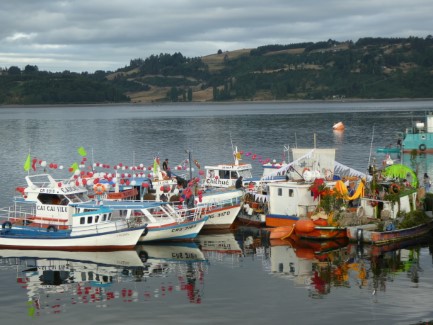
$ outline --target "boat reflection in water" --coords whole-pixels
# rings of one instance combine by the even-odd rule
[[[341,287],[346,288],[357,287],[363,290],[368,290],[377,301],[380,292],[385,292],[387,284],[393,282],[394,278],[405,271],[413,283],[417,283],[419,279],[419,256],[420,248],[432,244],[427,237],[421,239],[405,241],[386,246],[372,246],[368,245],[358,246],[345,243],[332,241],[326,242],[304,241],[298,242],[291,242],[284,240],[271,240],[270,261],[272,274],[292,280],[296,286],[306,287],[311,298],[320,298],[331,293],[334,288]]]
[[[208,264],[202,252],[195,243],[191,242],[180,243],[170,242],[155,245],[151,244],[137,246],[136,249],[144,264],[143,271],[140,281],[145,281],[149,282],[154,278],[164,278],[164,283],[160,285],[159,289],[151,288],[146,288],[144,295],[146,299],[150,299],[153,294],[157,297],[166,295],[176,291],[185,291],[190,302],[200,304],[201,302],[201,293],[204,282],[204,276],[207,272]]]
[[[0,250],[0,272],[16,272],[17,285],[26,290],[28,315],[37,316],[44,314],[61,313],[68,305],[83,304],[94,304],[98,307],[107,307],[111,304],[137,302],[161,297],[178,292],[186,292],[187,299],[193,303],[201,303],[200,290],[198,284],[202,285],[207,263],[198,247],[192,243],[162,245],[149,245],[137,246],[137,250],[109,252],[79,252],[23,250]]]
[[[239,243],[232,232],[222,232],[217,233],[206,233],[200,234],[196,237],[195,241],[200,248],[204,255],[210,262],[214,262],[223,263],[234,265],[238,265],[243,255],[243,252]]]

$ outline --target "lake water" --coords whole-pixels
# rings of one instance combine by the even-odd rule
[[[260,324],[264,323],[331,324],[415,324],[433,319],[433,282],[432,245],[429,240],[376,251],[368,247],[330,245],[321,247],[307,243],[299,247],[292,247],[287,243],[269,242],[257,228],[241,228],[233,233],[200,235],[195,244],[179,245],[172,244],[140,246],[134,251],[111,254],[99,254],[17,251],[0,251],[0,306],[1,324],[116,324]],[[126,105],[46,107],[0,107],[1,176],[1,206],[7,206],[26,174],[23,165],[28,153],[39,160],[63,166],[63,170],[46,167],[55,177],[64,178],[68,173],[68,167],[81,159],[76,150],[82,145],[87,151],[89,161],[113,165],[120,163],[130,166],[141,164],[151,166],[154,155],[169,159],[172,167],[187,159],[187,150],[203,165],[232,161],[232,145],[263,158],[282,160],[284,146],[336,148],[336,161],[361,171],[366,171],[370,162],[382,162],[383,156],[375,153],[376,148],[396,143],[396,134],[424,116],[425,111],[433,109],[433,101],[372,102],[325,102],[224,104]],[[433,164],[430,157],[420,157],[419,169],[433,174]],[[252,163],[256,175],[261,174],[260,161],[245,157],[244,161]],[[347,126],[344,132],[334,132],[331,125],[341,120]],[[44,172],[39,163],[36,172]]]

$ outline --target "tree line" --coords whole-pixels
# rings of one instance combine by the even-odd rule
[[[153,88],[166,89],[166,94],[160,101],[194,101],[194,92],[206,89],[212,89],[212,101],[250,100],[269,99],[273,100],[350,98],[371,99],[402,98],[433,98],[433,37],[430,35],[424,38],[417,37],[399,38],[362,38],[355,42],[350,41],[340,42],[331,39],[323,42],[310,42],[282,45],[277,44],[258,47],[245,54],[233,57],[226,55],[220,50],[218,56],[224,56],[219,67],[211,69],[202,58],[187,58],[180,53],[152,55],[144,59],[138,58],[130,60],[129,65],[114,71],[97,71],[93,73],[74,73],[69,71],[57,72],[40,71],[36,65],[27,65],[22,69],[16,66],[0,69],[0,104],[66,104],[128,102],[130,93],[149,91]]]

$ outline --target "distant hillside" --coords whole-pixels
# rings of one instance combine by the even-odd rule
[[[190,101],[195,102],[218,101],[243,101],[314,99],[339,99],[344,98],[363,99],[416,98],[433,98],[433,37],[429,35],[425,38],[412,37],[406,38],[361,38],[355,44],[351,41],[341,42],[330,40],[316,43],[310,42],[285,45],[267,45],[252,49],[244,49],[228,52],[223,51],[202,57],[186,58],[181,53],[152,55],[145,59],[139,58],[131,60],[128,66],[113,72],[99,71],[93,74],[85,73],[79,74],[67,72],[60,73],[40,72],[37,67],[28,65],[22,70],[16,66],[0,71],[0,104],[102,103],[109,102],[165,102]]]

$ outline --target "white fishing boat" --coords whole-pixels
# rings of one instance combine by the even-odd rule
[[[27,202],[21,205],[16,203],[13,207],[1,210],[0,221],[2,227],[0,231],[0,247],[7,248],[40,249],[73,250],[120,250],[132,248],[136,245],[139,239],[146,231],[146,224],[138,225],[133,225],[124,220],[112,220],[112,210],[102,207],[93,210],[89,210],[71,215],[66,225],[62,224],[60,230],[55,223],[42,228],[41,224],[32,224],[33,213],[29,212],[28,208],[34,209],[34,205],[29,205]]]
[[[81,209],[91,209],[96,206],[108,208],[112,211],[114,218],[125,220],[128,224],[138,226],[145,224],[147,225],[146,230],[139,239],[139,242],[161,241],[172,240],[190,240],[196,237],[209,217],[202,215],[203,208],[198,207],[189,209],[184,207],[180,207],[176,208],[171,204],[164,202],[134,201],[120,200],[122,201],[105,200],[98,202],[71,204]]]

